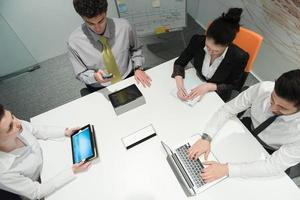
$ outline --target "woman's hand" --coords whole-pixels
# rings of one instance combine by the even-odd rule
[[[206,83],[202,84],[198,86],[191,90],[190,95],[189,93],[188,99],[192,100],[197,97],[199,96],[203,96],[204,95],[208,92],[213,91],[215,91],[217,88],[216,84],[212,83]]]
[[[187,101],[188,99],[188,95],[185,89],[183,88],[178,88],[177,95],[178,98],[184,101]]]
[[[174,77],[176,78],[175,79],[178,92],[177,90],[177,97],[182,100],[185,101],[189,100],[188,99],[188,94],[186,90],[185,89],[183,82],[183,77],[178,75]]]

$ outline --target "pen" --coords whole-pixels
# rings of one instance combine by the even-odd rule
[[[187,96],[186,92],[184,88],[180,88],[184,95],[185,96]]]

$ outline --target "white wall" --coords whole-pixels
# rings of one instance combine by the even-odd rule
[[[257,18],[262,16],[260,15],[249,15],[248,9],[244,9],[243,16],[241,23],[245,27],[249,28],[255,31],[264,36],[264,42],[257,58],[254,64],[253,68],[253,72],[259,79],[264,80],[273,80],[277,78],[284,72],[294,69],[300,66],[286,57],[284,53],[280,53],[273,48],[270,41],[270,37],[268,37],[268,34],[264,34],[266,30],[260,31],[259,27],[255,26],[252,20],[255,20],[258,24],[260,20],[266,20]],[[188,12],[198,23],[204,27],[206,27],[209,22],[220,16],[222,12],[226,12],[230,7],[240,7],[245,8],[243,2],[251,2],[248,0],[244,1],[236,0],[187,0],[187,8]],[[278,31],[278,37],[282,39],[286,36]]]
[[[0,0],[0,12],[36,60],[40,62],[62,54],[66,52],[66,42],[71,32],[82,23],[82,20],[75,11],[73,7],[72,0]],[[113,0],[108,0],[109,6],[108,15],[113,17],[117,16],[115,4]]]
[[[36,62],[32,56],[31,57],[30,53],[24,46],[15,33],[6,22],[2,16],[0,14],[0,45],[1,43],[0,52],[0,62],[1,60],[0,67],[0,77],[1,77],[14,72],[36,64]]]

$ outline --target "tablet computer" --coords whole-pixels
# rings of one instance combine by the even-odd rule
[[[82,161],[89,161],[98,157],[98,153],[97,148],[94,127],[89,124],[81,128],[75,132],[71,135],[71,143],[72,151],[73,163],[79,163]]]
[[[143,96],[142,94],[135,84],[133,84],[129,86],[118,91],[112,93],[108,95],[111,102],[114,108],[116,108],[122,106],[139,98]]]

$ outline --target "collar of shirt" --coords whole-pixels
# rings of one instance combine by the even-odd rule
[[[222,56],[220,56],[217,58],[215,59],[218,59],[219,61],[219,59],[223,60],[225,58],[228,48],[227,46],[224,51],[221,55]],[[206,54],[210,56],[210,54],[209,54],[206,46],[203,47],[205,48],[203,48]]]
[[[17,156],[18,155],[11,154],[13,153],[8,153],[1,151],[0,152],[0,172],[3,171],[5,171],[9,169],[12,165]]]
[[[9,169],[12,165],[14,163],[15,159],[23,155],[28,153],[30,149],[29,150],[28,143],[25,138],[21,135],[24,130],[23,128],[23,131],[19,134],[18,138],[26,145],[24,147],[16,149],[10,152],[6,152],[0,151],[0,168],[0,172],[4,170],[4,171]]]
[[[293,114],[287,115],[280,115],[278,118],[283,120],[287,122],[288,121],[290,121],[298,119],[300,120],[300,111],[297,112]],[[274,115],[271,110],[271,92],[268,96],[268,102],[267,100],[268,107],[267,109],[269,114],[271,115],[269,116]]]
[[[293,114],[287,115],[283,115],[279,117],[285,121],[290,121],[298,119],[300,120],[300,112],[299,111]]]
[[[109,18],[107,18],[107,22],[104,34],[103,35],[104,37],[109,38],[111,37],[111,19]],[[88,25],[85,22],[85,25],[90,33],[92,37],[96,42],[97,40],[98,42],[99,38],[100,35],[95,33],[94,31],[90,29]]]

